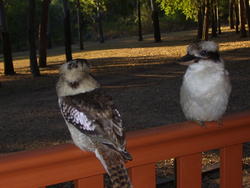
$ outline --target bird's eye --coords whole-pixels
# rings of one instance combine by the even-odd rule
[[[208,56],[208,52],[206,50],[202,50],[200,53],[201,56],[206,56],[204,57]]]
[[[78,63],[72,62],[70,63],[69,63],[67,67],[68,69],[69,70],[70,70],[74,68],[78,68]]]

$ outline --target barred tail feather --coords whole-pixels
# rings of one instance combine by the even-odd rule
[[[124,164],[112,164],[114,165],[109,168],[108,169],[109,174],[112,184],[113,184],[113,188],[132,188],[132,186],[126,169]]]
[[[99,159],[109,176],[113,186],[113,188],[131,188],[133,187],[130,181],[127,170],[125,166],[124,160],[120,153],[116,151],[112,150],[106,151],[108,150],[101,149],[97,149],[96,153],[96,157]]]

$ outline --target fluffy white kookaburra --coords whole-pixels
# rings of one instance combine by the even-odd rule
[[[108,174],[109,175],[114,188],[132,188],[124,163],[126,160],[132,160],[132,158],[125,148],[125,137],[122,125],[122,120],[118,111],[114,105],[111,97],[104,94],[99,84],[90,74],[90,70],[87,64],[87,61],[83,59],[76,59],[63,64],[60,68],[60,76],[56,86],[58,98],[59,106],[62,114],[70,132],[74,143],[81,149],[93,152],[100,161]]]
[[[231,91],[231,86],[228,73],[224,67],[224,63],[220,56],[218,46],[215,42],[211,41],[201,41],[201,42],[189,45],[187,48],[187,55],[186,55],[180,59],[180,64],[185,64],[189,66],[184,76],[182,85],[180,91],[180,103],[185,116],[187,119],[197,121],[200,125],[204,125],[204,121],[215,121],[220,122],[222,116],[226,110],[229,98]]]

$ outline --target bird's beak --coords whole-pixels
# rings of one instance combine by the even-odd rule
[[[92,64],[91,64],[85,59],[79,59],[80,62],[81,60],[81,62],[86,64],[90,70],[92,68]]]
[[[187,66],[192,64],[196,62],[197,58],[196,56],[188,54],[186,54],[186,55],[180,58],[177,63],[181,65],[186,65]]]

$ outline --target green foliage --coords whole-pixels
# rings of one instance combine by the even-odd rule
[[[63,18],[64,16],[63,11],[62,0],[52,0],[52,1],[49,8],[49,16],[48,29],[50,36],[51,34],[52,43],[55,44],[63,44],[64,33],[63,32],[64,27],[63,22]]]
[[[27,8],[28,4],[27,1],[11,0],[13,1],[7,1],[5,5],[6,15],[8,27],[10,34],[11,41],[15,41],[14,45],[12,45],[14,49],[25,49],[27,45],[27,29],[28,24],[27,21]]]
[[[219,0],[219,4],[220,4],[219,8],[220,14],[221,19],[225,22],[227,22],[229,15],[229,10],[228,12],[229,8],[229,0]]]
[[[133,15],[135,8],[135,1],[133,0],[111,0],[107,1],[106,5],[108,12],[107,10],[107,14],[106,14],[109,20],[114,20],[120,17],[121,17],[125,20],[126,18],[133,17]],[[117,16],[112,16],[115,15]]]
[[[89,38],[96,39],[98,31],[97,24],[98,14],[97,10],[99,9],[100,13],[102,17],[103,24],[105,37],[111,38],[123,35],[126,35],[126,30],[133,28],[134,23],[135,25],[136,15],[134,14],[136,7],[135,0],[80,0],[80,4],[83,14],[84,29],[86,34],[85,33],[85,37],[89,39]]]
[[[106,1],[104,0],[80,0],[80,6],[82,10],[83,13],[84,11],[84,14],[90,17],[96,16],[97,12],[97,8],[98,9],[102,12],[105,12],[107,10],[106,5]]]
[[[164,10],[165,14],[168,15],[173,15],[175,14],[179,11],[183,13],[186,17],[186,19],[191,19],[197,21],[198,9],[200,6],[202,0],[157,0],[157,1],[159,4],[161,9]]]
[[[98,32],[97,20],[98,18],[98,10],[102,18],[105,37],[112,38],[122,36],[137,35],[137,7],[136,0],[79,0],[82,14],[83,31],[85,39],[96,39]],[[204,0],[155,0],[157,5],[161,10],[159,13],[161,28],[162,32],[167,31],[172,31],[184,29],[194,26],[194,21],[197,21],[197,16],[198,10]],[[12,45],[14,51],[27,50],[28,32],[28,0],[4,0],[6,7],[6,13],[8,26],[11,39]],[[64,15],[63,11],[62,0],[52,0],[49,9],[49,29],[48,29],[52,42],[52,46],[64,44],[63,19]],[[141,0],[141,16],[143,33],[147,33],[152,32],[152,25],[150,1],[148,0]],[[73,42],[78,39],[77,12],[77,0],[69,0],[69,5],[71,18]],[[228,0],[220,0],[220,8],[221,18],[226,22],[228,15]],[[37,39],[39,35],[38,30],[40,22],[41,8],[41,4],[43,0],[36,0],[36,19]]]
[[[172,32],[185,30],[193,28],[195,28],[197,25],[194,21],[190,19],[186,19],[186,16],[180,11],[176,11],[176,13],[172,15],[168,16],[160,17],[160,21],[161,25],[160,26],[163,31]]]
[[[10,38],[12,42],[12,47],[14,51],[26,50],[28,46],[27,47],[28,35],[28,1],[12,0],[10,1],[5,1],[6,18],[7,18],[8,29],[10,34]],[[36,0],[36,23],[37,29],[39,24],[41,11],[40,10],[41,4],[41,0]]]
[[[151,27],[151,21],[152,23],[151,18],[151,12],[150,1],[145,0],[141,2],[141,17],[142,23],[145,23],[150,25]],[[135,10],[135,14],[137,14],[137,10]]]

